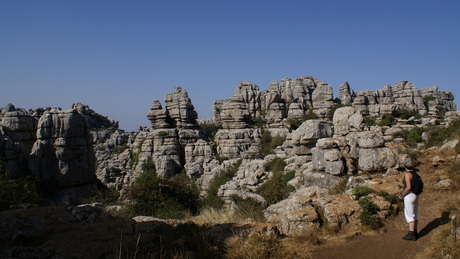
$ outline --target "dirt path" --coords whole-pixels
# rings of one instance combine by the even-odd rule
[[[402,212],[394,218],[386,222],[385,227],[378,232],[367,232],[362,235],[344,238],[335,238],[335,240],[328,240],[325,244],[321,245],[315,250],[313,258],[317,259],[328,258],[351,258],[355,259],[366,258],[378,259],[399,258],[408,258],[413,259],[416,255],[421,253],[429,244],[432,231],[441,225],[448,223],[448,215],[440,215],[437,208],[437,202],[442,198],[441,194],[432,190],[428,185],[420,196],[419,205],[419,238],[416,242],[402,240],[402,237],[409,231]],[[430,182],[434,176],[433,171],[429,164],[421,164],[419,167],[421,176],[423,177],[425,183]]]

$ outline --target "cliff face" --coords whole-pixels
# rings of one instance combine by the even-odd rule
[[[263,90],[249,82],[240,82],[230,99],[217,101],[213,105],[214,117],[212,121],[217,130],[203,129],[198,121],[198,116],[186,90],[175,86],[174,92],[166,95],[164,109],[159,100],[155,100],[147,114],[152,127],[129,133],[118,129],[118,123],[109,120],[82,104],[75,104],[68,110],[46,108],[26,111],[7,104],[0,112],[1,129],[0,154],[4,169],[17,176],[23,174],[35,174],[58,191],[53,201],[58,204],[76,203],[83,198],[91,196],[98,182],[125,192],[136,177],[148,166],[154,165],[158,174],[165,177],[176,175],[185,169],[186,174],[195,180],[199,187],[205,192],[214,176],[237,163],[238,159],[243,159],[234,178],[220,188],[219,195],[228,202],[232,195],[253,199],[263,205],[266,201],[254,192],[262,183],[271,177],[272,173],[265,171],[264,164],[278,157],[286,162],[285,172],[294,170],[297,177],[291,182],[297,189],[311,187],[328,188],[335,184],[342,175],[354,176],[361,172],[384,173],[409,162],[393,148],[396,133],[402,129],[446,121],[457,113],[452,93],[431,87],[419,90],[412,84],[405,81],[373,91],[354,92],[346,81],[340,86],[339,97],[334,99],[331,86],[310,76],[302,76],[296,79],[285,78],[278,82],[271,82],[269,89]],[[366,119],[380,120],[386,114],[393,114],[397,118],[392,127],[368,126]],[[268,133],[271,138],[283,139],[283,143],[273,148],[272,152],[265,152],[263,142]],[[404,111],[421,116],[409,118],[397,117]],[[318,189],[322,197],[326,207],[328,198]]]
[[[95,174],[96,162],[90,124],[94,128],[99,128],[105,125],[117,126],[115,124],[97,114],[86,106],[81,104],[74,104],[72,108],[66,111],[51,108],[26,111],[22,109],[17,109],[12,105],[8,105],[2,109],[1,118],[2,140],[0,144],[0,152],[3,163],[3,169],[15,177],[27,175],[34,175],[39,177],[44,185],[53,193],[50,202],[54,204],[69,204],[78,203],[83,199],[93,196],[96,190],[97,179]]]

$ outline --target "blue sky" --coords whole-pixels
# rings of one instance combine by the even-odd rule
[[[325,0],[321,1],[279,0],[171,0],[165,1],[49,0],[33,1],[1,0],[0,8],[0,107],[10,103],[22,108],[57,107],[68,109],[75,101],[87,104],[95,111],[120,122],[120,128],[130,131],[149,125],[146,114],[154,100],[158,99],[164,104],[164,95],[173,91],[173,86],[181,86],[186,89],[201,119],[212,117],[212,102],[229,98],[240,81],[250,81],[261,89],[268,89],[270,81],[309,75],[332,85],[336,97],[341,83],[347,80],[354,91],[374,90],[406,80],[421,88],[437,85],[442,90],[452,91],[460,99],[460,1],[440,0],[436,1],[414,0],[361,1]]]

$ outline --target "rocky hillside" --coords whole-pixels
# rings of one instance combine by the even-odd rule
[[[249,199],[262,208],[264,220],[275,225],[277,235],[294,235],[322,227],[359,231],[367,219],[363,217],[364,206],[358,200],[363,194],[376,207],[375,215],[369,215],[372,220],[382,221],[399,210],[398,204],[387,198],[399,193],[401,186],[398,168],[417,164],[414,156],[405,151],[405,133],[429,125],[446,126],[459,117],[452,93],[433,87],[418,89],[412,84],[405,81],[373,91],[354,92],[346,82],[341,85],[338,97],[334,97],[331,86],[312,77],[302,76],[296,79],[283,79],[279,82],[272,82],[266,91],[248,82],[240,82],[230,99],[217,101],[213,104],[214,118],[209,120],[200,121],[186,90],[178,86],[164,98],[164,108],[159,100],[154,100],[146,115],[151,124],[151,128],[141,128],[135,132],[128,132],[118,129],[118,122],[112,121],[82,104],[73,104],[69,111],[58,108],[40,108],[27,111],[9,104],[0,110],[0,157],[3,171],[14,177],[34,175],[49,189],[49,205],[71,205],[67,209],[50,207],[46,210],[47,218],[56,211],[63,215],[62,226],[54,225],[49,230],[43,231],[42,221],[34,221],[33,217],[4,212],[4,224],[12,226],[0,239],[14,244],[23,242],[15,233],[28,224],[44,243],[44,233],[52,232],[69,223],[86,222],[104,225],[112,236],[119,234],[119,229],[111,232],[109,224],[119,225],[131,234],[129,242],[134,242],[137,234],[153,233],[157,225],[114,218],[103,212],[99,206],[74,207],[95,194],[99,188],[111,187],[119,191],[123,200],[135,180],[148,168],[154,167],[159,176],[167,178],[184,173],[196,183],[203,196],[208,196],[212,181],[228,171],[233,172],[230,178],[218,186],[217,195],[229,210],[233,209],[237,199]],[[286,194],[275,193],[276,199],[267,196],[262,189],[271,190],[265,186],[275,179],[284,179],[288,186]],[[372,188],[372,193],[356,193],[357,187]],[[113,251],[101,250],[103,254],[113,254]]]
[[[98,186],[113,186],[124,195],[135,178],[142,173],[146,165],[153,164],[158,175],[170,177],[183,172],[193,179],[205,195],[213,178],[220,173],[238,164],[237,172],[232,179],[220,187],[218,195],[230,205],[233,197],[250,198],[266,208],[269,204],[256,190],[274,174],[264,165],[280,158],[284,164],[283,172],[293,172],[294,177],[288,183],[297,190],[286,200],[267,208],[265,212],[268,219],[275,221],[291,210],[282,209],[293,203],[305,210],[318,212],[318,206],[323,210],[335,200],[325,194],[348,175],[348,189],[369,180],[363,174],[391,174],[398,168],[412,162],[408,156],[399,152],[395,146],[405,141],[399,137],[402,131],[428,124],[444,125],[458,116],[452,93],[447,91],[439,91],[437,86],[419,89],[409,82],[405,81],[373,91],[354,92],[346,82],[341,85],[338,97],[334,97],[331,86],[310,76],[302,76],[296,79],[285,78],[271,83],[269,89],[263,90],[249,82],[240,82],[230,99],[217,101],[213,105],[214,116],[212,120],[200,121],[186,90],[175,86],[173,92],[164,97],[164,106],[156,99],[146,114],[152,127],[129,133],[118,129],[118,123],[93,111],[87,105],[76,103],[68,111],[57,108],[41,108],[27,111],[9,104],[0,111],[1,138],[0,147],[0,157],[3,162],[3,169],[13,175],[32,174],[37,176],[55,191],[50,203],[56,205],[75,205],[85,198],[93,196]],[[286,223],[284,231],[289,232],[301,223]],[[307,224],[320,224],[316,216],[309,216]],[[296,196],[311,197],[315,202],[308,200],[298,203]],[[343,224],[338,217],[327,221]],[[350,197],[343,197],[345,205]]]

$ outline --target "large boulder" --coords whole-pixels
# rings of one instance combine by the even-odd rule
[[[304,187],[299,189],[294,192],[286,199],[270,206],[265,210],[264,215],[267,221],[271,223],[276,223],[281,232],[288,235],[305,233],[307,229],[315,228],[319,228],[321,223],[321,218],[314,206],[314,201],[325,196],[327,194],[327,190],[314,186],[310,187]]]

